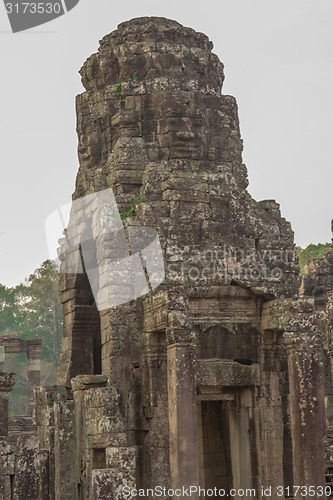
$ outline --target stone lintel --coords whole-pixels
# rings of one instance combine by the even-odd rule
[[[29,356],[36,357],[40,357],[41,350],[42,346],[42,339],[34,339],[28,340],[20,339],[18,335],[4,335],[0,337],[0,346],[5,346],[5,353],[8,354],[24,353]]]
[[[231,401],[236,402],[236,392],[226,391],[221,387],[217,386],[198,386],[197,391],[197,401]]]
[[[196,359],[196,380],[197,386],[234,387],[239,387],[260,386],[260,377],[259,366],[256,364],[249,366],[230,360],[210,359],[200,360]]]
[[[41,355],[42,345],[42,340],[40,339],[32,339],[30,340],[26,340],[26,345],[27,355],[29,360],[40,359]]]
[[[183,328],[185,324],[185,315],[181,312],[185,311],[187,302],[190,311],[190,315],[196,322],[227,321],[256,324],[258,315],[256,297],[251,291],[242,287],[230,286],[217,287],[217,295],[209,298],[195,297],[188,298],[184,293],[174,290],[165,290],[147,298],[143,301],[144,315],[144,329],[147,333],[162,332],[168,328]]]
[[[111,447],[128,447],[126,433],[124,432],[119,432],[115,433],[105,432],[106,433],[101,433],[94,435],[87,435],[87,446],[91,448],[91,449],[95,448],[95,449]]]
[[[107,381],[108,380],[107,376],[103,375],[79,375],[71,379],[71,383],[73,391],[92,389],[90,388],[106,387]]]
[[[206,325],[214,323],[226,323],[249,324],[258,327],[259,308],[258,301],[258,293],[253,293],[251,289],[236,285],[229,285],[231,284],[218,287],[217,293],[208,297],[203,296],[191,297],[189,304],[190,317],[196,324],[200,323]]]

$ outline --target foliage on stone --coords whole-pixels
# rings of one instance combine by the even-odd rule
[[[305,267],[307,263],[311,260],[316,259],[322,259],[331,247],[332,246],[328,243],[323,244],[319,243],[318,245],[312,244],[308,245],[307,247],[298,254],[300,269],[300,274],[305,276],[306,272]]]
[[[142,203],[146,203],[146,201],[141,199],[142,198],[137,198],[136,200],[128,205],[129,206],[129,210],[128,211],[119,213],[119,218],[121,219],[126,218],[132,216],[134,216],[136,212],[136,207],[137,205]],[[111,211],[113,210],[111,206]]]

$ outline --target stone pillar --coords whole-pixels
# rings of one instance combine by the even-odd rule
[[[260,350],[261,362],[260,368],[261,376],[261,384],[260,388],[256,389],[257,393],[255,398],[254,421],[256,428],[256,443],[251,444],[257,448],[259,452],[258,461],[258,472],[259,480],[255,485],[259,493],[259,498],[264,498],[268,495],[262,492],[272,487],[271,497],[277,500],[279,497],[277,487],[284,484],[283,467],[283,421],[282,400],[280,376],[281,369],[280,362],[283,353],[280,343],[282,340],[282,334],[279,336],[278,332],[268,331],[264,331],[261,337],[261,346]]]
[[[330,364],[331,380],[333,380],[333,290],[327,293],[327,305],[326,309],[327,317],[327,327],[328,347],[329,360]]]
[[[4,360],[4,356],[2,356],[0,364],[0,500],[6,500],[12,498],[13,485],[10,476],[14,473],[13,461],[9,459],[12,457],[12,449],[8,441],[8,398],[15,382],[15,374],[2,372],[2,364]]]
[[[8,436],[8,402],[9,394],[12,390],[15,382],[15,373],[10,373],[0,372],[0,437],[4,437]]]
[[[74,400],[65,401],[55,401],[54,406],[54,419],[55,429],[54,444],[55,466],[55,500],[78,500],[77,462],[76,443],[75,421]]]
[[[3,363],[5,362],[5,348],[4,346],[0,346],[0,372],[2,372]]]
[[[304,486],[325,486],[324,474],[325,468],[324,435],[325,418],[324,401],[324,377],[322,355],[322,335],[316,331],[296,331],[284,333],[287,348],[290,391],[290,408],[293,449],[294,484]],[[321,498],[312,496],[300,496],[301,491],[296,498]]]
[[[167,340],[169,344],[167,348],[168,380],[169,429],[170,463],[171,489],[194,486],[199,486],[199,469],[197,423],[197,410],[195,372],[195,361],[194,346],[190,343],[189,338],[185,339],[184,336],[189,337],[188,332],[184,330],[175,330],[167,328]],[[191,495],[195,499],[199,498],[198,493],[197,496]]]
[[[34,389],[40,385],[41,355],[42,344],[42,340],[38,339],[34,340],[27,340],[27,346],[28,368],[28,407],[27,411],[28,415],[32,415],[34,402]]]
[[[14,466],[12,470],[14,474],[11,479],[11,497],[7,497],[6,500],[12,499],[19,500],[32,499],[40,500],[39,495],[40,468],[39,455],[39,442],[37,436],[33,435],[22,435],[17,438],[15,446],[15,454],[13,458]]]
[[[71,383],[73,392],[73,398],[75,406],[76,455],[77,465],[77,484],[82,498],[90,498],[91,490],[91,467],[87,463],[91,457],[91,451],[87,457],[87,441],[90,431],[88,427],[93,425],[96,421],[92,417],[88,420],[86,417],[85,392],[93,388],[96,389],[101,387],[105,387],[107,381],[107,377],[102,375],[79,375],[71,379]]]
[[[59,408],[64,407],[68,412],[67,405],[71,403],[72,395],[70,391],[64,386],[39,386],[34,392],[35,401],[34,414],[34,419],[37,426],[39,445],[39,457],[40,469],[39,492],[38,500],[55,500],[55,483],[61,476],[56,471],[56,467],[55,463],[57,460],[57,467],[59,467],[59,459],[62,451],[64,460],[73,458],[72,449],[70,452],[71,456],[68,458],[69,452],[68,451],[69,445],[66,433],[67,429],[62,430],[59,424],[62,418],[59,415]],[[72,416],[69,412],[67,416],[70,423],[72,420]],[[57,422],[55,427],[55,413],[58,413]],[[75,464],[72,462],[71,466],[73,471]],[[72,440],[75,442],[75,435]],[[74,495],[71,499],[75,500]]]
[[[145,420],[144,419],[146,433],[145,440],[145,447],[142,451],[142,486],[146,488],[153,488],[162,484],[162,486],[169,487],[170,470],[169,465],[170,461],[169,456],[168,437],[168,407],[167,384],[167,357],[164,332],[151,332],[147,333],[143,333],[144,345],[142,380],[142,402]]]
[[[114,386],[106,387],[107,377],[103,375],[79,375],[71,380],[75,407],[77,457],[79,470],[78,496],[73,497],[74,500],[78,498],[93,500],[124,500],[123,489],[126,485],[131,489],[136,488],[136,447],[127,446],[126,433],[126,424],[119,410],[119,400],[120,396]]]
[[[326,311],[328,324],[327,325],[327,351],[330,374],[330,381],[333,381],[333,290],[327,293],[327,299],[328,299]],[[327,398],[326,403],[326,425],[327,447],[328,445],[327,454],[327,459],[331,460],[333,456],[333,389],[332,384],[329,384],[330,390],[327,391],[327,386],[326,389],[327,393],[326,394]]]

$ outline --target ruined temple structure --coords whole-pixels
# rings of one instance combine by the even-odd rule
[[[221,92],[224,76],[223,67],[206,36],[169,19],[152,17],[130,20],[102,39],[98,52],[87,60],[80,71],[85,91],[77,97],[77,120],[79,165],[74,200],[111,187],[122,213],[125,230],[135,225],[157,229],[165,263],[165,279],[155,290],[136,299],[98,312],[87,275],[65,273],[67,256],[63,256],[60,292],[64,315],[62,350],[59,364],[57,386],[35,389],[35,417],[38,428],[38,494],[26,498],[69,500],[124,500],[124,486],[143,490],[166,487],[166,493],[148,492],[140,498],[173,498],[168,489],[195,487],[227,491],[225,496],[217,494],[212,498],[226,498],[232,488],[237,499],[255,495],[243,491],[254,488],[257,499],[267,497],[293,497],[293,485],[325,486],[325,469],[331,457],[333,439],[332,348],[333,304],[333,250],[323,260],[310,264],[307,276],[301,282],[291,226],[281,215],[277,202],[270,200],[256,202],[247,191],[247,170],[242,161],[242,149],[236,100]],[[97,219],[93,232],[98,264],[108,259],[109,240],[105,241]],[[300,498],[323,498],[315,488],[315,495],[306,491]],[[136,200],[135,211],[127,209]]]
[[[28,368],[27,372],[28,386],[28,392],[27,415],[31,416],[32,414],[34,402],[34,389],[41,384],[41,361],[42,339],[29,339],[31,340],[20,339],[18,335],[0,335],[0,348],[2,347],[5,355],[23,353],[27,355],[27,362]]]
[[[34,401],[34,389],[40,385],[40,376],[42,339],[23,340],[17,335],[0,335],[0,500],[28,499],[38,498],[40,469],[39,448],[39,443],[36,426],[31,417]],[[27,356],[28,374],[28,393],[26,415],[8,417],[8,402],[15,383],[15,373],[7,373],[2,371],[5,356],[24,352]]]

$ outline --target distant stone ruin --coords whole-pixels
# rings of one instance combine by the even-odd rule
[[[41,500],[123,500],[129,490],[144,491],[143,498],[176,498],[171,490],[193,488],[191,498],[210,498],[209,490],[217,489],[214,498],[230,497],[245,499],[247,489],[255,492],[254,498],[265,498],[272,487],[271,498],[294,498],[293,485],[315,488],[301,498],[321,498],[320,489],[330,482],[330,460],[333,453],[332,345],[333,309],[333,250],[321,261],[313,262],[301,284],[292,228],[282,216],[275,200],[255,201],[247,191],[247,170],[242,161],[242,149],[236,100],[221,93],[224,76],[222,63],[212,51],[213,45],[206,36],[166,18],[146,17],[119,24],[118,29],[102,39],[98,53],[91,56],[80,71],[85,91],[77,97],[77,119],[79,167],[74,199],[112,187],[125,229],[144,226],[157,229],[165,263],[165,280],[153,292],[108,310],[98,311],[87,274],[65,272],[70,256],[63,256],[60,290],[65,320],[57,385],[35,389],[35,418],[38,428],[37,465],[32,471],[39,484],[32,496],[16,494],[15,498],[37,498]],[[17,486],[14,472],[3,463],[0,480],[0,498],[8,499]],[[95,251],[97,265],[108,259],[108,246],[96,218]],[[206,497],[194,491],[198,486],[206,490]],[[99,285],[102,290],[105,278],[102,274]],[[82,217],[82,232],[87,223]]]
[[[18,335],[6,335],[0,335],[0,500],[38,498],[40,467],[39,456],[40,452],[36,426],[33,422],[32,415],[34,400],[34,389],[41,384],[40,378],[42,339],[20,339]],[[15,373],[6,373],[2,370],[6,355],[22,353],[27,354],[28,374],[27,388],[28,392],[26,414],[12,417],[8,417],[8,404],[10,395],[15,383]]]

